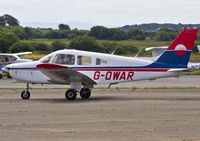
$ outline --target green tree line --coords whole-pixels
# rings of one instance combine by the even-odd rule
[[[137,53],[138,49],[133,46],[126,46],[115,43],[112,43],[105,41],[98,43],[97,40],[112,40],[116,41],[127,40],[140,40],[138,41],[148,40],[169,41],[173,40],[176,36],[178,32],[170,29],[160,29],[155,32],[146,32],[142,30],[135,28],[126,31],[122,29],[118,28],[109,28],[102,26],[95,26],[88,30],[84,30],[72,29],[66,24],[59,24],[58,29],[44,28],[38,28],[24,27],[20,26],[20,22],[15,18],[10,15],[6,15],[0,16],[0,52],[10,52],[14,53],[15,52],[30,51],[42,53],[47,53],[61,49],[69,48],[70,49],[77,49],[81,50],[94,51],[106,53],[110,53],[116,49],[116,54],[130,54]],[[69,40],[69,44],[64,43],[59,41],[55,41],[50,44],[45,43],[25,42],[26,40],[37,39],[45,39],[64,39]],[[198,40],[200,40],[200,36],[198,36]]]
[[[38,39],[42,38],[53,39],[73,39],[74,37],[82,35],[86,35],[94,37],[101,40],[118,40],[116,41],[123,40],[138,40],[153,39],[161,41],[168,41],[172,40],[177,33],[178,32],[173,30],[167,29],[160,29],[155,32],[150,32],[146,30],[142,30],[138,28],[131,28],[128,30],[124,30],[124,28],[109,28],[102,26],[95,26],[93,27],[89,30],[84,30],[72,29],[68,26],[70,25],[64,24],[62,23],[58,25],[58,29],[44,28],[38,28],[24,27],[20,26],[20,22],[15,18],[10,15],[6,14],[2,16],[0,16],[0,29],[1,31],[12,32],[16,34],[19,39],[23,40]],[[173,27],[172,25],[168,25],[169,27]],[[157,27],[156,25],[152,24],[151,23],[152,27],[153,25]],[[149,27],[151,29],[150,27],[146,25],[145,27]],[[141,28],[144,29],[146,28]]]
[[[38,28],[25,27],[17,26],[5,26],[7,27],[2,27],[1,26],[0,31],[11,32],[13,32],[18,38],[22,40],[41,39],[72,39],[77,36],[82,36],[86,35],[94,37],[100,40],[112,40],[116,41],[127,40],[139,40],[141,41],[147,39],[152,39],[162,41],[171,41],[176,36],[178,32],[176,32],[169,30],[165,29],[161,29],[154,33],[155,32],[145,32],[138,29],[134,29],[129,31],[130,32],[126,32],[117,28],[107,28],[102,26],[98,26],[92,27],[90,31],[84,30],[72,29],[62,29]]]
[[[15,53],[22,52],[31,51],[35,53],[44,53],[46,54],[55,51],[63,49],[73,49],[89,51],[107,53],[112,53],[115,49],[116,51],[115,55],[116,54],[122,55],[135,54],[138,52],[138,48],[129,45],[129,46],[120,45],[116,43],[103,42],[101,43],[97,42],[96,38],[88,36],[78,36],[70,40],[68,44],[60,41],[55,41],[50,44],[44,43],[31,42],[27,42],[20,40],[19,39],[16,35],[11,32],[0,32],[0,52],[7,53],[5,52]]]

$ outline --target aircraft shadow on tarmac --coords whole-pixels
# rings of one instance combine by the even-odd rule
[[[53,99],[37,98],[33,98],[28,100],[14,99],[0,99],[0,102],[10,101],[10,103],[15,102],[33,102],[50,103],[85,103],[96,102],[100,102],[105,101],[103,102],[116,101],[200,101],[200,97],[184,97],[186,96],[178,97],[137,97],[132,97],[112,96],[95,96],[88,99],[84,99],[78,98],[74,101],[69,101],[63,98],[64,99],[58,98],[60,99]]]

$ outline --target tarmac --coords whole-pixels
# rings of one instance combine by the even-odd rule
[[[200,140],[200,89],[199,85],[200,80],[200,76],[185,76],[178,79],[174,78],[161,79],[153,81],[141,81],[130,83],[125,83],[111,86],[111,89],[107,89],[107,85],[98,86],[93,89],[91,98],[87,100],[82,99],[79,97],[74,101],[69,101],[65,100],[64,95],[67,87],[63,85],[31,85],[32,89],[30,91],[32,95],[30,100],[20,100],[20,93],[25,86],[25,84],[14,83],[9,79],[0,80],[0,140],[3,141],[74,141],[158,141],[193,141]]]

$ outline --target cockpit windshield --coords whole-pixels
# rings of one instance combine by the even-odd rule
[[[44,57],[40,60],[42,63],[49,63],[51,59],[53,56],[53,54],[50,54]]]
[[[52,61],[52,63],[58,64],[73,65],[75,64],[75,56],[70,54],[58,54],[56,55],[55,55]]]

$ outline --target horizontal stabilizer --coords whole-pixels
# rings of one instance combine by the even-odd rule
[[[182,68],[184,69],[169,69],[168,72],[185,72],[190,71],[186,68]]]

